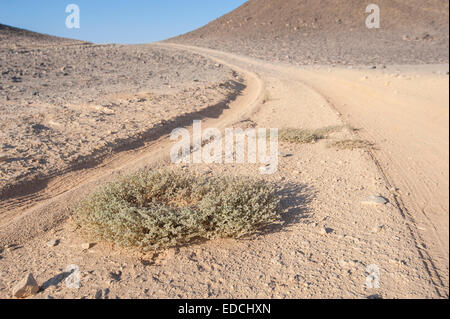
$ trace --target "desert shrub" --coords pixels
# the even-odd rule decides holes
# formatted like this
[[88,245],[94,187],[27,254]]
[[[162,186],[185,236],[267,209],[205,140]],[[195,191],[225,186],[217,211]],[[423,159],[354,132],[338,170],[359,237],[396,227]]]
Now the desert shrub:
[[314,130],[314,133],[324,137],[325,138],[326,138],[331,134],[342,131],[345,128],[349,129],[347,130],[352,130],[350,126],[344,125],[337,125],[333,126],[329,126],[321,128]]
[[77,205],[74,210],[74,219],[90,236],[100,240],[109,241],[124,247],[138,247],[144,249],[159,249],[183,245],[199,240],[222,238],[238,238],[256,231],[269,224],[279,221],[280,200],[274,189],[263,181],[246,178],[207,178],[184,172],[142,170],[129,176],[119,178],[98,190]]
[[342,130],[344,126],[330,126],[322,128],[313,130],[291,128],[281,129],[279,136],[280,140],[291,143],[304,144],[314,143],[319,140],[327,138],[331,134]]
[[325,138],[325,136],[319,132],[311,131],[312,130],[297,129],[287,128],[289,129],[284,129],[280,130],[280,132],[279,137],[281,141],[289,142],[291,143],[306,144],[313,143],[321,139]]
[[349,139],[345,140],[338,140],[333,142],[328,145],[328,147],[331,147],[344,150],[365,149],[369,149],[373,148],[374,145],[368,141],[356,139],[355,140]]

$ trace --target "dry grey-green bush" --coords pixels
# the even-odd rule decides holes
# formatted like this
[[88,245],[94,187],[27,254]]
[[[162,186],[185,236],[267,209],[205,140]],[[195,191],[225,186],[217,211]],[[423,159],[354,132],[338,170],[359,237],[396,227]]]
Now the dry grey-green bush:
[[98,190],[77,205],[74,210],[74,219],[90,236],[100,240],[109,241],[124,247],[136,247],[144,249],[160,249],[188,244],[197,240],[224,238],[238,238],[255,232],[262,227],[280,221],[280,199],[274,188],[263,181],[237,177],[207,178],[184,172],[172,172],[164,170],[142,170],[129,176],[120,178]]
[[315,132],[310,130],[297,129],[287,128],[289,129],[284,129],[280,130],[279,137],[281,141],[283,141],[293,143],[305,144],[312,143],[316,142],[316,141],[324,138],[324,136]]
[[329,144],[328,147],[331,147],[343,150],[366,149],[372,149],[374,145],[368,141],[356,139],[355,140],[349,139],[346,140],[341,140],[335,141]]
[[301,144],[305,144],[314,143],[319,140],[327,138],[330,134],[338,132],[342,130],[345,126],[330,126],[326,127],[313,130],[301,129],[289,128],[281,129],[279,135],[280,140],[287,142]]
[[346,126],[340,125],[336,125],[334,126],[329,126],[313,130],[290,128],[281,129],[279,134],[280,140],[291,143],[302,144],[308,144],[317,142],[319,140],[326,139],[331,134],[341,131]]
[[333,126],[329,126],[321,128],[314,130],[314,133],[323,137],[326,138],[331,134],[342,131],[344,128],[348,128],[350,130],[352,129],[348,126],[344,125],[335,125]]

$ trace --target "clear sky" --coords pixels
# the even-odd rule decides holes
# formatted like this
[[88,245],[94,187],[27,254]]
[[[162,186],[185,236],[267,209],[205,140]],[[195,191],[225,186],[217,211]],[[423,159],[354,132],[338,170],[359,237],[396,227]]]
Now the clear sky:
[[[72,38],[99,43],[146,43],[166,39],[198,28],[243,4],[247,0],[67,0],[0,0],[0,23],[39,32],[63,37]],[[80,29],[66,29],[66,17],[70,14],[65,11],[67,4],[77,4],[80,9]]]

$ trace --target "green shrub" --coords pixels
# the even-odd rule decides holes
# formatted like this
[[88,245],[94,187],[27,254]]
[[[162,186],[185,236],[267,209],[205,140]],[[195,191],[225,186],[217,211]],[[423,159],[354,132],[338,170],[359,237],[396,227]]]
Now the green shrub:
[[138,247],[144,249],[159,249],[183,245],[199,240],[222,238],[238,238],[256,231],[267,225],[279,221],[280,199],[275,190],[263,181],[246,178],[207,178],[183,172],[142,170],[132,175],[120,178],[100,189],[78,204],[74,210],[74,219],[90,236],[100,240],[109,241],[124,247]]

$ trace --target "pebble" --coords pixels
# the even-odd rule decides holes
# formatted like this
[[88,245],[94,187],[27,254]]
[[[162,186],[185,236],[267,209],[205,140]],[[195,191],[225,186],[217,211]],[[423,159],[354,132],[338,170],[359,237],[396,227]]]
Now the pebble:
[[290,153],[280,152],[280,156],[285,158],[290,157],[291,157],[294,155]]
[[37,294],[39,290],[39,286],[36,281],[32,274],[33,273],[28,273],[20,282],[15,285],[12,291],[13,296],[17,298],[26,298],[33,295]]
[[388,202],[384,197],[377,195],[373,195],[369,197],[361,202],[364,205],[384,205],[388,203]]
[[330,228],[325,227],[321,227],[319,231],[320,234],[322,235],[326,235],[332,233],[334,230]]
[[5,249],[10,252],[14,251],[21,248],[22,247],[16,244],[10,244],[6,246],[5,245]]
[[339,261],[339,265],[343,268],[354,268],[360,265],[360,262],[357,260],[348,260],[340,259]]
[[0,153],[0,162],[4,162],[8,160],[8,158],[9,158],[7,154],[3,153]]
[[383,230],[384,226],[382,225],[378,225],[380,226],[376,226],[372,229],[372,233],[379,233]]
[[59,240],[55,239],[54,239],[52,240],[51,240],[46,243],[48,247],[53,247],[58,245],[59,244]]
[[92,243],[83,243],[81,247],[83,248],[81,249],[87,250],[91,248],[96,244]]

